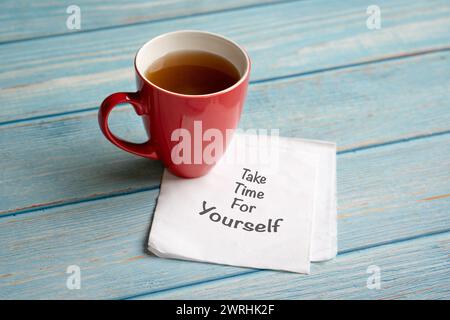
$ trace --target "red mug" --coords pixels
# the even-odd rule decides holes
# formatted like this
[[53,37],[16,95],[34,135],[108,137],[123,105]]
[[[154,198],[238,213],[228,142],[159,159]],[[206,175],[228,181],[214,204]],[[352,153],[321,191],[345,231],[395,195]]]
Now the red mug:
[[[161,35],[149,41],[138,50],[134,61],[137,85],[137,92],[120,92],[112,94],[105,99],[100,107],[98,116],[100,128],[107,139],[120,148],[131,153],[151,159],[161,160],[166,168],[175,175],[186,178],[195,178],[206,174],[215,165],[209,161],[204,161],[203,157],[198,161],[184,162],[174,161],[172,152],[180,141],[173,138],[173,133],[181,129],[195,137],[190,142],[193,155],[203,152],[208,143],[202,139],[198,143],[198,123],[203,132],[209,129],[219,130],[223,137],[230,137],[230,130],[236,129],[240,118],[247,90],[250,70],[250,60],[244,49],[234,42],[222,36],[207,32],[187,30],[173,32]],[[200,50],[216,54],[228,60],[236,67],[240,74],[239,82],[221,91],[202,95],[188,95],[172,92],[157,86],[144,77],[145,72],[154,61],[166,54],[183,50]],[[120,139],[111,132],[108,126],[108,115],[117,104],[128,103],[132,105],[136,113],[142,117],[149,138],[147,142],[138,144]],[[223,148],[215,155],[215,159],[219,159],[228,144],[228,138]]]

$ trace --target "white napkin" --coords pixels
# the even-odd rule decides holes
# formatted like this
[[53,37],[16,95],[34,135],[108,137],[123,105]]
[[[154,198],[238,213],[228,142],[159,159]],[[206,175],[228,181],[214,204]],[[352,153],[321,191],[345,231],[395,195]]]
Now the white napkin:
[[208,175],[194,179],[181,179],[165,171],[149,237],[148,249],[159,257],[200,261],[255,268],[284,270],[301,273],[309,273],[311,261],[320,261],[333,258],[337,252],[336,211],[336,148],[335,143],[268,136],[252,136],[239,134],[234,137],[225,155]]

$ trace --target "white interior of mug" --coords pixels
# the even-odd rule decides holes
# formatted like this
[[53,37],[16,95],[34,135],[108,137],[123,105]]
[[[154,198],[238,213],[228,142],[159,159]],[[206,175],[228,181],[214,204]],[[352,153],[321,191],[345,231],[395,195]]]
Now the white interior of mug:
[[[186,50],[199,50],[209,52],[220,56],[228,60],[236,67],[240,74],[240,80],[244,78],[249,71],[250,62],[248,57],[244,50],[236,43],[219,35],[207,32],[186,30],[187,31],[178,31],[161,35],[147,42],[138,52],[135,59],[135,64],[138,72],[145,80],[145,72],[153,62],[169,53]],[[237,85],[242,81],[239,81],[233,87]]]

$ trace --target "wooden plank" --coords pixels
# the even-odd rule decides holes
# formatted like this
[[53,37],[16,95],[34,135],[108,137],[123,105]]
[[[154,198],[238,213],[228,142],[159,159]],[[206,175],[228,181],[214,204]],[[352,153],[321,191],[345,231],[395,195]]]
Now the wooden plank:
[[81,15],[81,31],[113,27],[165,19],[169,19],[181,16],[189,16],[224,10],[236,9],[262,3],[269,3],[276,2],[276,0],[231,0],[227,1],[205,0],[174,0],[168,1],[120,0],[99,1],[83,0],[71,1],[67,0],[57,1],[28,1],[4,0],[1,5],[2,11],[0,18],[0,42],[63,34],[67,34],[78,31],[67,29],[66,22],[72,11],[68,15],[67,8],[75,3],[80,9]]
[[[31,214],[3,217],[0,221],[0,298],[118,298],[170,289],[176,287],[248,272],[248,269],[156,258],[147,254],[145,250],[150,221],[158,191],[154,190],[38,211]],[[339,252],[347,252],[402,239],[440,232],[450,229],[448,214],[450,207],[450,198],[443,197],[450,188],[450,135],[443,135],[338,155]],[[82,290],[68,290],[65,285],[67,277],[65,270],[70,265],[79,265],[82,271]],[[314,274],[321,274],[329,285],[342,285],[334,279],[335,271],[324,272],[340,261],[321,264],[325,271],[321,272],[321,267],[315,267]],[[433,266],[432,253],[429,259],[421,255],[409,257]],[[288,275],[293,282],[305,281],[308,277]],[[352,268],[353,262],[345,262],[340,270]],[[371,253],[366,256],[370,261]],[[328,291],[329,286],[322,284]]]
[[136,50],[149,39],[159,34],[180,29],[201,29],[223,34],[239,42],[248,50],[253,61],[252,81],[309,72],[395,56],[401,56],[416,52],[450,47],[450,3],[444,0],[422,1],[413,2],[405,0],[393,1],[381,0],[376,3],[382,8],[382,30],[368,30],[365,26],[367,1],[363,0],[346,1],[303,1],[258,7],[230,12],[159,22],[148,25],[138,25],[111,30],[105,30],[3,45],[0,51],[0,95],[2,103],[1,123],[88,109],[94,110],[107,95],[113,91],[135,90],[132,62]]
[[[290,273],[263,271],[229,279],[225,279],[204,284],[141,297],[139,299],[360,299],[450,299],[450,274],[449,269],[450,239],[450,232],[420,239],[392,244],[339,256],[335,261],[323,264],[314,264],[312,268],[312,275],[302,276]],[[368,277],[373,275],[373,271],[367,272],[369,266],[376,266],[380,268],[380,289],[367,289],[367,283]]]
[[[448,70],[450,62],[450,52],[442,52],[417,57],[288,79],[252,85],[241,122],[241,128],[281,128],[281,135],[337,141],[340,151],[449,130],[450,121],[449,106],[450,96]],[[104,139],[98,128],[96,111],[50,119],[45,122],[33,122],[10,127],[0,126],[0,148],[2,152],[0,163],[2,170],[0,182],[0,206],[2,214],[58,204],[155,187],[159,184],[162,168],[159,163],[130,155],[116,148]],[[124,109],[113,114],[111,125],[118,134],[134,140],[142,140],[145,135],[138,117],[131,111]]]

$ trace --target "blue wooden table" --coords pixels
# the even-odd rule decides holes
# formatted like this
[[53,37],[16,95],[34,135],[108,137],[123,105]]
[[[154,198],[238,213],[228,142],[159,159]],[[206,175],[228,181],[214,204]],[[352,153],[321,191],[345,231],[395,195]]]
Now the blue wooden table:
[[[0,299],[81,299],[266,298],[305,299],[309,298],[370,299],[450,298],[450,5],[449,0],[415,1],[402,0],[300,1],[253,0],[125,1],[27,1],[3,0],[0,7]],[[244,128],[280,128],[280,135],[337,141],[338,223],[339,253],[335,260],[313,265],[311,275],[266,271],[157,258],[146,253],[145,247],[163,169],[160,163],[136,157],[117,149],[102,136],[97,123],[97,109],[104,97],[113,92],[135,90],[132,62],[137,49],[153,36],[180,29],[198,29],[219,33],[234,39],[248,50],[253,62],[249,93],[240,126]],[[112,113],[111,126],[118,135],[139,141],[146,139],[141,122],[128,105]],[[67,22],[73,13],[73,3],[81,10],[81,29],[68,29]],[[381,28],[374,28],[366,9],[375,4],[380,10]],[[80,272],[81,289],[71,286],[69,277],[77,275],[77,266]],[[378,270],[380,289],[367,284]]]

